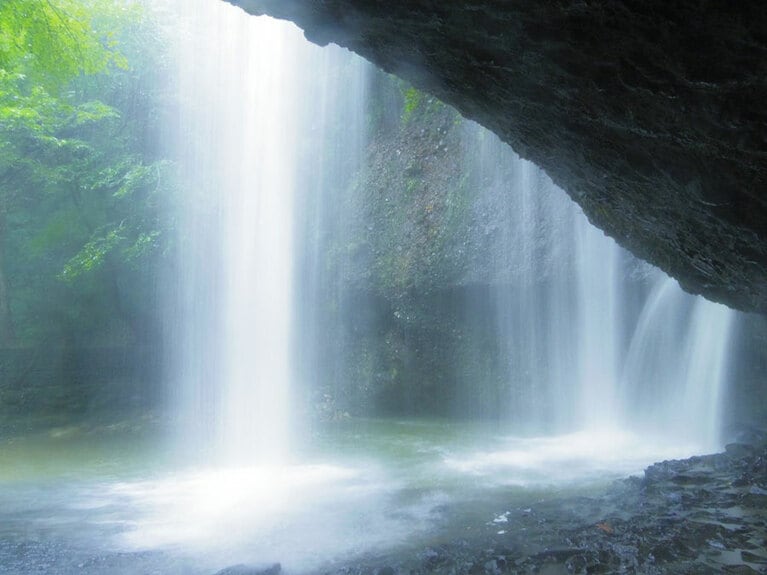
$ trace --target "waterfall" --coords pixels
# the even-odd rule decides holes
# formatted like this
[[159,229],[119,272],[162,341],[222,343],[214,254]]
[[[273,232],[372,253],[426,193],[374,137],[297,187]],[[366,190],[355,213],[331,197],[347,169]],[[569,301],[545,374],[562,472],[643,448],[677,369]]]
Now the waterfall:
[[619,375],[618,366],[618,351],[620,336],[620,320],[619,316],[621,283],[617,278],[619,259],[618,247],[590,224],[581,214],[572,216],[576,219],[576,232],[575,243],[577,247],[576,271],[577,279],[577,310],[579,318],[577,340],[578,369],[575,378],[579,391],[578,416],[579,424],[585,428],[615,428],[619,421],[619,406],[616,394]]
[[[375,353],[357,346],[376,321],[364,319],[376,303],[349,288],[370,263],[369,237],[376,232],[362,202],[369,110],[366,106],[367,64],[336,47],[322,49],[307,43],[292,24],[248,16],[226,4],[199,0],[178,5],[180,15],[178,86],[184,96],[173,130],[184,192],[178,224],[180,264],[172,343],[176,351],[172,377],[180,444],[229,462],[283,462],[294,451],[303,414],[323,403],[316,390],[330,390],[331,402],[342,395],[350,405],[376,383]],[[466,121],[463,161],[473,186],[471,202],[492,231],[475,255],[488,273],[477,282],[490,287],[495,312],[494,329],[510,428],[528,434],[552,434],[583,430],[640,430],[679,437],[711,449],[718,443],[718,405],[727,377],[727,348],[732,317],[726,309],[683,294],[673,281],[641,264],[591,225],[578,207],[539,170],[516,155],[491,134]],[[401,346],[408,352],[407,331],[403,328]]]
[[352,215],[347,215],[353,175],[359,172],[365,145],[364,93],[367,63],[337,46],[322,48],[309,43],[292,23],[255,17],[222,2],[197,0],[178,4],[176,10],[181,26],[177,36],[178,84],[183,104],[169,133],[174,134],[170,144],[177,152],[185,197],[179,203],[179,266],[171,345],[176,349],[172,370],[172,404],[179,420],[178,444],[227,463],[271,463],[288,460],[300,442],[302,418],[321,370],[343,371],[344,356],[339,350],[327,355],[325,332],[339,337],[338,320],[318,312],[317,294],[331,292],[342,306],[341,270],[326,270],[325,251],[331,242],[342,246]]
[[[278,561],[288,573],[353,570],[390,556],[378,572],[408,564],[407,554],[467,536],[482,551],[520,520],[539,521],[538,501],[585,481],[592,486],[639,471],[656,461],[720,448],[721,404],[727,390],[729,339],[736,317],[730,310],[684,293],[674,280],[634,258],[589,224],[583,212],[544,174],[483,129],[340,48],[314,46],[290,23],[254,17],[220,0],[162,0],[171,7],[177,64],[169,81],[178,113],[167,121],[165,146],[178,167],[174,257],[166,272],[175,282],[168,302],[169,404],[175,461],[129,460],[126,475],[103,481],[78,463],[77,488],[63,515],[39,521],[52,505],[38,496],[49,481],[32,484],[33,521],[43,529],[41,562],[50,563],[49,547],[76,565],[84,538],[98,539],[100,549],[82,556],[95,572],[102,565],[141,565],[154,572],[272,572]],[[90,523],[83,537],[70,512]],[[59,450],[68,439],[51,434],[52,447]]]
[[[588,430],[592,432],[633,432],[662,441],[672,440],[688,446],[690,452],[720,449],[722,423],[719,408],[728,380],[727,361],[731,327],[736,314],[724,307],[684,293],[673,279],[632,257],[590,224],[579,208],[538,169],[516,156],[507,146],[472,123],[464,132],[465,161],[478,188],[478,205],[505,206],[495,221],[496,232],[487,250],[493,262],[487,282],[491,283],[498,313],[497,337],[512,395],[509,399],[510,426],[515,432],[547,434]],[[476,262],[475,267],[481,269],[485,262]]]
[[699,451],[712,451],[721,447],[720,433],[722,425],[720,409],[727,377],[728,345],[735,313],[725,307],[684,293],[673,280],[656,271],[653,278],[654,287],[647,299],[634,331],[625,362],[622,378],[623,392],[634,423],[646,433],[655,434],[664,429],[680,440],[691,442]]
[[175,403],[181,423],[181,443],[205,450],[228,462],[274,462],[284,460],[291,451],[295,390],[294,347],[299,319],[295,317],[296,285],[296,204],[303,195],[305,144],[316,114],[317,84],[312,73],[322,50],[306,42],[297,28],[285,22],[247,16],[241,10],[218,2],[197,0],[177,8],[184,26],[178,41],[178,82],[184,98],[177,120],[175,146],[178,152],[184,197],[179,219],[179,246],[181,266],[179,280],[180,308],[173,340],[178,349],[175,364]]
[[[332,417],[336,407],[318,392],[326,381],[332,382],[334,396],[343,395],[343,383],[347,378],[351,342],[342,325],[342,318],[347,307],[355,305],[348,300],[345,284],[346,279],[367,263],[354,254],[353,230],[360,225],[359,207],[361,191],[354,186],[364,168],[367,138],[366,105],[368,76],[371,66],[362,59],[335,46],[328,46],[317,53],[312,69],[316,75],[315,102],[316,108],[309,126],[313,144],[302,161],[304,178],[303,192],[296,212],[298,247],[297,279],[301,287],[297,304],[300,326],[296,333],[295,344],[300,351],[296,358],[298,376],[308,405],[303,405],[303,411],[310,411],[321,405],[325,416]],[[366,302],[355,302],[361,308]]]

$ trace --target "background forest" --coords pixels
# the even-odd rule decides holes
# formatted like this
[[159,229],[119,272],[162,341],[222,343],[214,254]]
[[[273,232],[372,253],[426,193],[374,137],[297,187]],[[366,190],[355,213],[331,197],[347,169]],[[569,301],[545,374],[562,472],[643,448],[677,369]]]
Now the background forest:
[[[2,345],[2,409],[16,413],[34,411],[54,412],[72,398],[72,386],[99,385],[88,371],[105,367],[103,363],[135,364],[136,354],[159,343],[158,272],[170,263],[172,221],[163,215],[174,194],[172,165],[163,158],[158,130],[161,116],[173,110],[165,92],[168,55],[154,17],[137,4],[97,0],[85,2],[73,1],[6,0],[0,6],[0,201],[0,341]],[[68,405],[66,409],[84,409],[86,405]]]
[[166,109],[158,79],[164,75],[162,45],[144,10],[111,2],[47,2],[12,0],[0,7],[0,87],[0,124],[4,135],[0,159],[2,202],[0,240],[5,256],[0,269],[0,337],[6,345],[37,346],[53,342],[80,345],[135,342],[151,333],[156,295],[156,271],[167,252],[170,221],[162,221],[160,204],[166,201],[172,188],[172,174],[158,147],[158,117]]

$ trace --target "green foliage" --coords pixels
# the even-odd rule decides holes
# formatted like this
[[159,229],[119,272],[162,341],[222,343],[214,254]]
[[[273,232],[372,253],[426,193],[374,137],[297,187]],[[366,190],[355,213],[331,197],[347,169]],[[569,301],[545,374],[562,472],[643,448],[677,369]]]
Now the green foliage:
[[137,158],[129,158],[94,174],[93,180],[88,183],[86,189],[109,203],[106,207],[110,214],[125,216],[119,221],[106,223],[92,233],[89,239],[82,247],[65,265],[58,277],[66,282],[74,282],[86,274],[100,270],[112,255],[122,265],[134,266],[151,257],[160,250],[163,233],[157,228],[160,224],[157,213],[159,196],[170,193],[162,182],[171,180],[162,176],[172,167],[168,162],[162,161],[146,166]]
[[4,0],[0,5],[0,68],[8,72],[22,69],[34,84],[54,92],[66,85],[74,77],[82,73],[93,74],[103,71],[111,64],[125,66],[126,60],[114,50],[115,43],[113,32],[98,35],[91,25],[94,16],[107,4],[96,2],[86,3],[73,0]]
[[101,230],[89,241],[83,247],[64,267],[60,277],[66,281],[72,281],[82,274],[97,269],[102,266],[107,255],[111,253],[125,238],[122,234],[122,227],[115,229],[111,229],[105,232]]
[[406,124],[410,121],[416,111],[423,103],[425,98],[423,93],[411,86],[403,90],[404,104],[402,115],[402,122]]
[[56,332],[96,337],[116,321],[135,325],[135,317],[152,315],[143,302],[152,300],[150,275],[167,250],[164,241],[168,223],[162,220],[160,206],[173,191],[172,165],[157,154],[153,123],[167,104],[158,93],[153,73],[162,74],[164,47],[154,22],[138,4],[115,0],[0,0],[0,251],[6,266],[0,268],[0,283],[6,284],[12,317],[0,317],[0,339],[9,340],[4,334],[15,332],[22,343],[48,338]]
[[402,100],[401,124],[405,127],[412,122],[419,120],[429,122],[437,116],[449,110],[455,124],[460,124],[461,116],[454,110],[448,107],[438,99],[425,93],[410,85],[400,80],[397,80]]

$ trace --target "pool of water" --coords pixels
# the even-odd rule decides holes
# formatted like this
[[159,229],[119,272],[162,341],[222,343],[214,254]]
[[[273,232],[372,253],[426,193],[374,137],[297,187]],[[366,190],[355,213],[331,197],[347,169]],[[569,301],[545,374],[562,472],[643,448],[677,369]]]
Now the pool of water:
[[697,446],[670,446],[612,430],[543,438],[510,437],[496,427],[412,421],[351,421],[335,424],[317,433],[293,460],[279,465],[213,466],[198,456],[196,464],[180,464],[152,434],[94,433],[74,428],[0,442],[0,573],[113,573],[212,574],[229,565],[281,563],[285,572],[300,573],[371,554],[419,548],[455,538],[513,529],[504,513],[512,507],[523,507],[536,501],[598,491],[617,478],[637,473],[654,461],[693,455]]

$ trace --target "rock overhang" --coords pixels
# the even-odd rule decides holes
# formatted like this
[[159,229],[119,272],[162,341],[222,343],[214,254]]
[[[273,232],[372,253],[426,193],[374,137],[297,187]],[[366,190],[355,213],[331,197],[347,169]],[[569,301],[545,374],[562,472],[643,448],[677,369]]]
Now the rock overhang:
[[745,311],[767,312],[767,8],[759,2],[722,3],[687,0],[676,2],[611,0],[507,1],[497,0],[228,0],[250,12],[295,21],[309,40],[322,45],[332,42],[353,50],[385,70],[398,75],[429,92],[496,133],[522,156],[541,166],[581,207],[592,222],[629,250],[675,277],[686,290]]

